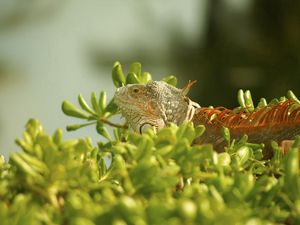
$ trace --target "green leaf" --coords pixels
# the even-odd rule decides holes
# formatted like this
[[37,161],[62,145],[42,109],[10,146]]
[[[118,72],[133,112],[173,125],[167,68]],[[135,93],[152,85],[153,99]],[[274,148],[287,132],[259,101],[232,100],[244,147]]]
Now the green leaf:
[[254,106],[250,91],[248,90],[246,90],[244,94],[245,105],[246,105],[247,110],[251,111],[250,112],[254,110]]
[[63,132],[61,129],[57,129],[54,133],[52,138],[54,143],[58,145],[59,144],[60,144],[62,140]]
[[62,105],[62,110],[64,113],[65,114],[69,116],[74,117],[85,119],[88,119],[89,117],[89,115],[85,112],[81,110],[74,105],[70,102],[68,101],[64,101]]
[[154,145],[153,141],[148,137],[147,136],[143,136],[140,140],[138,145],[135,157],[137,160],[138,161],[145,160],[149,160],[149,158],[151,155],[153,149],[152,149]]
[[16,139],[15,141],[17,145],[21,147],[23,150],[23,151],[32,153],[33,152],[33,148],[32,145],[31,145],[23,140],[19,139]]
[[261,98],[259,102],[257,107],[260,108],[266,107],[267,106],[267,102],[265,98]]
[[294,199],[300,199],[300,189],[299,170],[299,149],[297,148],[290,148],[287,154],[285,164],[284,162],[285,174],[286,190],[288,190]]
[[246,146],[243,146],[237,150],[236,155],[238,156],[239,162],[242,165],[246,163],[249,159],[251,155],[251,150],[250,148]]
[[116,141],[120,141],[120,134],[118,128],[114,128],[113,131],[114,136]]
[[146,84],[152,80],[152,78],[151,74],[147,72],[143,72],[140,77],[141,82],[144,84]]
[[97,123],[96,129],[98,133],[99,134],[106,138],[110,141],[112,141],[112,138],[107,129],[102,123]]
[[100,93],[99,101],[99,105],[101,113],[103,113],[105,110],[106,105],[106,101],[107,97],[106,96],[106,92],[102,91]]
[[20,158],[24,160],[24,162],[25,162],[33,168],[36,172],[43,173],[43,174],[49,171],[45,163],[35,157],[31,156],[28,154],[24,152],[20,152],[19,154]]
[[293,100],[300,104],[300,101],[296,96],[290,89],[287,93],[287,96],[288,98]]
[[184,122],[179,128],[176,134],[176,136],[178,140],[185,138],[191,143],[195,138],[195,131],[192,123],[190,122]]
[[244,97],[244,92],[241,88],[238,92],[237,99],[239,104],[242,108],[246,108],[246,105]]
[[162,79],[162,80],[171,85],[175,87],[176,87],[177,83],[177,79],[174,75],[170,75],[165,77]]
[[228,145],[229,148],[230,145],[230,130],[228,128],[224,127],[222,129],[222,133],[225,140]]
[[83,109],[93,115],[97,115],[94,113],[96,112],[92,110],[87,103],[81,94],[79,94],[78,97],[78,101],[82,109]]
[[67,131],[74,131],[84,127],[89,126],[96,123],[94,120],[93,122],[81,124],[77,124],[69,125],[66,127]]
[[142,83],[141,81],[135,73],[129,73],[126,78],[126,84],[137,84]]
[[97,97],[95,92],[92,92],[91,95],[91,101],[93,108],[97,114],[98,116],[101,112],[101,110],[98,104],[98,102]]
[[100,176],[103,177],[107,172],[107,167],[105,161],[103,157],[101,157],[99,161],[100,171]]
[[121,64],[117,61],[116,63],[115,61],[112,71],[112,79],[114,84],[117,88],[120,87],[124,86],[125,84],[125,77],[122,70]]
[[197,213],[197,207],[195,203],[191,200],[182,200],[184,201],[180,202],[179,211],[180,215],[187,219],[194,219],[196,217]]
[[231,162],[231,158],[229,154],[227,152],[223,152],[223,153],[218,154],[218,164],[222,166],[229,166]]
[[38,120],[34,119],[29,119],[27,123],[26,124],[26,132],[33,138],[31,139],[35,139],[37,135],[42,134],[44,133],[43,128]]
[[79,142],[79,140],[77,139],[69,139],[71,140],[66,140],[60,143],[59,146],[60,149],[70,149],[75,147]]
[[111,166],[110,166],[108,171],[106,175],[112,178],[116,178],[117,179],[126,175],[127,174],[126,165],[126,164],[122,156],[118,154],[117,154],[113,157],[112,161]]
[[37,173],[27,162],[22,159],[18,153],[13,153],[10,158],[12,162],[14,162],[18,167],[20,169],[26,174],[27,174],[35,178],[40,180],[41,178],[40,174]]
[[135,62],[131,64],[129,69],[129,73],[137,74],[135,75],[140,78],[141,74],[141,63],[137,62]]
[[275,98],[271,100],[268,105],[272,106],[273,105],[277,105],[279,102],[280,101],[276,98]]
[[196,125],[198,126],[194,127],[195,133],[195,138],[197,138],[203,135],[206,129],[204,125]]

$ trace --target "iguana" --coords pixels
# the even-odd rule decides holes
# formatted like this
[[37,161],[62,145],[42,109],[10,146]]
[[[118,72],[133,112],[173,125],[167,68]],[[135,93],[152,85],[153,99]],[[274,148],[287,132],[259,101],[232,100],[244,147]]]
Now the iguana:
[[114,97],[115,101],[126,120],[129,127],[138,132],[142,132],[149,128],[156,130],[163,128],[169,123],[181,124],[185,120],[192,121],[196,125],[201,124],[205,125],[206,129],[205,133],[195,141],[196,144],[211,143],[218,152],[224,150],[225,142],[222,133],[222,127],[226,127],[230,129],[231,137],[236,139],[240,138],[247,133],[250,142],[259,143],[264,143],[267,149],[270,145],[271,139],[280,142],[287,140],[292,139],[298,134],[300,134],[300,105],[297,101],[290,99],[280,102],[255,109],[251,113],[246,110],[241,110],[239,112],[221,107],[214,108],[208,107],[202,107],[197,103],[188,98],[187,94],[192,86],[196,82],[189,82],[187,86],[181,89],[172,86],[163,81],[152,81],[144,85],[142,84],[130,84],[117,89]]

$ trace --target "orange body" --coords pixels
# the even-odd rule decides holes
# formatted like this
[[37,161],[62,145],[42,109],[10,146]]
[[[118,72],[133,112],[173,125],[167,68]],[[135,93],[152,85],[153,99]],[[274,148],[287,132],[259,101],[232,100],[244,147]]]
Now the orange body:
[[225,142],[222,133],[222,127],[226,127],[230,129],[231,138],[238,139],[247,133],[249,142],[258,143],[264,143],[266,147],[265,149],[267,154],[270,154],[270,145],[271,139],[280,143],[284,140],[294,139],[296,135],[300,134],[300,104],[293,100],[287,100],[276,104],[256,109],[252,112],[248,112],[245,110],[238,112],[221,107],[215,108],[201,108],[197,110],[193,118],[194,125],[202,124],[206,126],[206,130],[205,134],[195,141],[200,144],[204,143],[214,143],[214,148],[218,151],[222,151],[226,143]]

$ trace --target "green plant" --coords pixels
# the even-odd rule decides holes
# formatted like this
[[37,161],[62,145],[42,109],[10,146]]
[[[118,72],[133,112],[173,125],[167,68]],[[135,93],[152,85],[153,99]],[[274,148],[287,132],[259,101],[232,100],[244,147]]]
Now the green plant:
[[[264,224],[300,224],[299,154],[300,138],[297,138],[287,155],[283,155],[279,146],[273,142],[274,156],[271,160],[262,160],[262,145],[247,142],[247,135],[239,140],[231,140],[229,130],[223,129],[224,137],[229,144],[223,153],[216,153],[210,144],[204,145],[192,145],[194,139],[203,134],[205,128],[201,126],[195,127],[190,121],[179,126],[171,125],[155,133],[151,130],[141,134],[128,131],[125,125],[112,124],[108,119],[117,113],[117,108],[111,99],[107,105],[105,92],[101,92],[99,99],[92,93],[90,107],[79,94],[79,104],[81,109],[66,100],[62,107],[65,114],[86,120],[87,123],[68,126],[68,130],[74,130],[91,124],[96,125],[97,132],[106,138],[108,142],[100,142],[95,147],[89,138],[83,139],[64,140],[60,129],[56,130],[53,135],[46,134],[38,121],[34,119],[29,120],[22,138],[15,141],[22,150],[11,155],[8,163],[0,156],[0,220],[3,225],[20,224],[112,224],[116,225],[131,224],[137,225],[152,224],[224,224]],[[140,63],[133,63],[126,78],[119,63],[115,63],[112,75],[116,88],[129,83],[147,83],[151,78],[150,73],[142,73]],[[253,105],[249,100],[249,93],[241,94],[239,98],[247,98],[244,106]],[[164,80],[176,86],[176,77],[170,76]],[[114,126],[112,137],[105,125]],[[111,162],[106,161],[111,157]]]

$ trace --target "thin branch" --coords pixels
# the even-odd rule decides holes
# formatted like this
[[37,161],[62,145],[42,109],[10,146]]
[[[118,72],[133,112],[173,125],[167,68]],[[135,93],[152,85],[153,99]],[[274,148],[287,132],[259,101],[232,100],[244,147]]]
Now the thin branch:
[[118,124],[111,122],[104,118],[99,118],[98,120],[99,122],[107,124],[113,127],[120,128],[124,128],[125,129],[129,127],[125,124],[124,125]]

